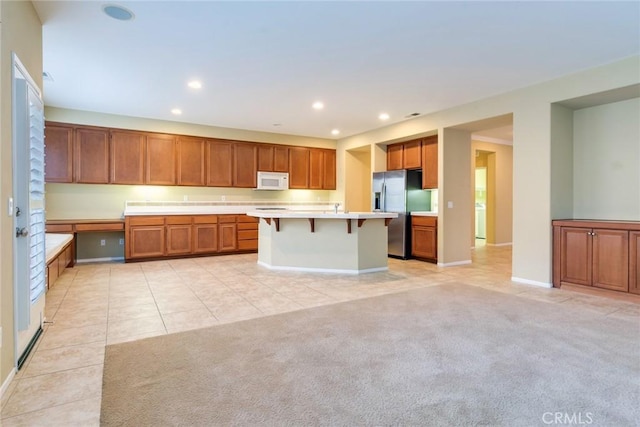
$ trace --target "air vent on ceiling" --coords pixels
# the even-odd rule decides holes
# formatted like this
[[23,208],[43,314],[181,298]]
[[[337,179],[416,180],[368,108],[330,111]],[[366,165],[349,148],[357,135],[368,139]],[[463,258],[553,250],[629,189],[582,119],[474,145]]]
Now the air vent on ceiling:
[[51,74],[45,71],[44,71],[42,75],[43,76],[43,80],[46,81],[50,82],[54,82],[54,80]]
[[410,118],[415,117],[420,115],[420,113],[415,112],[410,114],[406,116],[404,117],[406,118]]

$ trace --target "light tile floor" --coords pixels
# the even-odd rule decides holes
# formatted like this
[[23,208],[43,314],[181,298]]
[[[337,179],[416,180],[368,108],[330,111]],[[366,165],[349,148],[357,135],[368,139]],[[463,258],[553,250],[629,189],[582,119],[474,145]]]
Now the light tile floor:
[[32,354],[3,395],[0,424],[4,426],[84,426],[99,425],[102,374],[105,346],[128,341],[329,304],[452,282],[463,283],[551,303],[578,306],[598,314],[639,320],[640,305],[628,302],[567,291],[522,285],[511,282],[511,248],[480,245],[473,253],[473,264],[464,266],[440,268],[433,264],[413,260],[405,261],[389,259],[389,272],[353,275],[269,271],[257,265],[255,254],[225,256],[139,263],[82,265],[66,271],[46,295],[46,320],[50,321]]

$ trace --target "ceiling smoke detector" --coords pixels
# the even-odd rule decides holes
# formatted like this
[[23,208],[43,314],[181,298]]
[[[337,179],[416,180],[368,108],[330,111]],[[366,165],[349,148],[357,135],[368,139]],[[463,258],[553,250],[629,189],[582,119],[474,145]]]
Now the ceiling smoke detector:
[[43,76],[43,81],[54,82],[54,80],[51,74],[45,71],[44,70],[42,74]]
[[134,14],[129,10],[121,6],[113,4],[107,4],[102,7],[103,12],[108,16],[114,19],[122,21],[129,21],[134,18]]

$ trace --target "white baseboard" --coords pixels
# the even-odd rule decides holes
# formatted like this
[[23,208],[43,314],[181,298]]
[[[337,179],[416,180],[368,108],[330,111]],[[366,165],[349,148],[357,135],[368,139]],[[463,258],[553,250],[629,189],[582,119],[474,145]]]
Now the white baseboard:
[[511,276],[511,281],[518,283],[536,286],[546,288],[551,288],[553,287],[552,283],[542,282],[526,279]]
[[102,258],[80,259],[76,260],[76,264],[95,263],[105,262],[109,262],[124,261],[124,257],[105,257],[103,258]]
[[490,246],[498,247],[505,246],[512,246],[512,242],[509,242],[505,243],[488,243],[485,245]]
[[465,260],[463,261],[459,261],[447,263],[442,263],[438,262],[437,266],[440,267],[449,267],[454,266],[467,265],[472,263],[472,261],[470,260]]
[[328,273],[349,274],[360,274],[367,273],[384,271],[388,271],[388,267],[384,267],[374,268],[359,270],[337,269],[315,268],[302,267],[282,266],[272,266],[258,260],[257,264],[271,270],[291,271],[308,272]]
[[0,398],[1,400],[4,395],[4,394],[7,390],[11,382],[14,378],[16,374],[16,368],[14,367],[10,372],[0,388]]

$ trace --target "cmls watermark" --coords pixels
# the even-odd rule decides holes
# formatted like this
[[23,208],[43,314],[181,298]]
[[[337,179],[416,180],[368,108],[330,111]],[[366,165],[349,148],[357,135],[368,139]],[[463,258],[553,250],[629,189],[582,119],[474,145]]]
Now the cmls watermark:
[[543,423],[549,425],[589,425],[593,423],[593,413],[589,412],[545,412],[542,417]]

